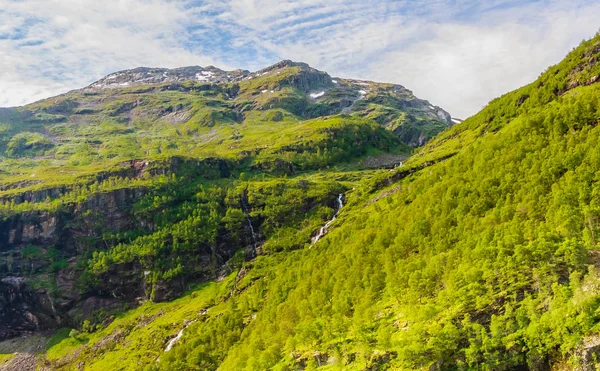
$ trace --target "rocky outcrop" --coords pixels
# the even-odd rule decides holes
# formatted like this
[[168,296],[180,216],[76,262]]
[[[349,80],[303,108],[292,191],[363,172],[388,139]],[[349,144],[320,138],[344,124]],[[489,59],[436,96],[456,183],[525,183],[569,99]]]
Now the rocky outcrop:
[[292,63],[292,65],[300,67],[300,72],[292,75],[286,79],[282,79],[282,84],[288,84],[293,86],[306,93],[312,90],[320,88],[329,88],[334,86],[331,77],[325,72],[319,71],[310,67],[306,64],[302,63],[294,63],[290,61],[283,61]]
[[[166,282],[157,282],[149,287],[146,282],[146,273],[138,263],[113,266],[110,272],[101,278],[105,289],[101,290],[81,286],[82,260],[89,252],[108,247],[103,235],[138,230],[153,231],[152,221],[141,219],[132,213],[134,203],[146,196],[150,189],[142,186],[126,186],[109,191],[92,193],[83,199],[74,203],[65,203],[55,210],[18,212],[0,219],[0,339],[14,336],[30,331],[77,323],[99,309],[121,308],[125,304],[134,304],[141,299],[151,299],[161,301],[173,298],[187,288],[185,279]],[[174,173],[209,179],[229,177],[232,166],[228,161],[214,158],[196,159],[176,157],[158,162],[134,160],[121,163],[114,169],[95,175],[94,181],[102,182],[115,177],[141,177]],[[34,191],[28,191],[13,197],[12,201],[19,203],[27,201],[33,204],[52,198],[58,198],[69,191],[66,187]],[[197,251],[204,256],[197,259],[200,265],[222,264],[234,253],[235,247],[227,243],[219,253],[211,250]],[[208,279],[210,274],[199,269],[195,278]]]
[[91,91],[99,89],[106,89],[123,88],[156,84],[169,84],[166,86],[181,86],[177,83],[188,82],[194,82],[212,84],[234,83],[258,77],[273,71],[290,67],[300,67],[300,73],[292,75],[288,78],[282,80],[283,84],[292,85],[306,92],[315,87],[325,87],[333,85],[331,77],[327,73],[316,70],[305,63],[284,60],[271,66],[253,73],[249,71],[239,69],[231,71],[225,71],[213,66],[204,67],[196,66],[191,66],[172,69],[140,67],[113,73],[95,82],[82,90]]
[[433,165],[437,163],[448,159],[457,154],[455,153],[451,153],[433,160],[424,162],[414,167],[405,168],[400,168],[396,170],[389,176],[376,182],[372,189],[376,190],[381,189],[385,187],[389,186],[425,168]]
[[290,176],[295,174],[295,169],[293,163],[279,159],[273,159],[275,160],[263,161],[259,162],[252,166],[252,170],[262,171],[273,174],[281,176],[282,175],[288,175]]
[[190,66],[172,69],[140,67],[113,73],[93,83],[83,90],[120,88],[143,85],[153,84],[174,83],[186,81],[194,81],[202,83],[217,83],[230,82],[249,74],[249,71],[243,70],[224,71],[213,66],[204,67],[196,66]]
[[81,272],[78,259],[86,250],[102,248],[102,231],[124,231],[135,227],[136,219],[131,216],[131,205],[144,194],[145,190],[141,188],[124,188],[115,191],[90,195],[86,200],[59,212],[34,211],[17,214],[0,222],[0,339],[18,335],[25,332],[55,327],[62,324],[74,322],[90,314],[90,305],[85,302],[95,295],[93,292],[82,292],[79,287],[79,276]]
[[13,217],[0,221],[0,252],[8,250],[12,247],[32,243],[36,243],[50,245],[56,243],[60,237],[57,230],[58,225],[60,222],[60,217],[56,214],[38,211],[19,214]]
[[[59,186],[61,187],[43,189],[35,190],[29,190],[19,194],[12,196],[8,196],[0,197],[0,203],[13,202],[16,204],[20,204],[26,202],[32,203],[36,203],[44,201],[47,199],[51,199],[58,198],[69,189],[65,186]],[[27,186],[29,184],[23,184],[23,186]]]
[[[147,191],[142,187],[123,188],[108,192],[92,194],[81,203],[65,206],[62,210],[53,212],[47,211],[32,211],[19,213],[0,221],[0,252],[11,250],[28,245],[51,246],[63,247],[67,250],[73,250],[78,244],[78,237],[84,236],[89,237],[97,236],[99,230],[110,230],[119,231],[129,229],[135,221],[130,212],[131,206],[135,200],[140,199]],[[65,248],[72,245],[74,248]]]
[[51,310],[48,311],[42,298],[26,286],[25,280],[19,277],[12,276],[8,276],[0,279],[0,341],[15,336],[28,332],[53,327],[58,323]]

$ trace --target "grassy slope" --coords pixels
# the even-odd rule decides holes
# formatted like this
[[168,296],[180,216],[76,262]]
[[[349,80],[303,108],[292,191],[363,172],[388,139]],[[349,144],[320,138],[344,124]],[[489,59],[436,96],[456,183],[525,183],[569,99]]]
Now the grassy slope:
[[[139,369],[158,360],[164,354],[165,344],[168,340],[176,336],[179,331],[187,325],[186,320],[210,320],[219,317],[220,313],[228,304],[225,300],[235,277],[233,274],[218,284],[214,283],[205,284],[182,298],[169,303],[147,303],[132,311],[123,313],[116,317],[108,327],[90,334],[85,332],[73,334],[67,329],[62,330],[49,339],[50,348],[46,355],[52,367],[60,368],[63,363],[71,361],[70,357],[63,358],[65,354],[94,358],[94,363],[89,365],[89,370],[115,370],[127,368],[134,369]],[[122,357],[114,357],[113,354],[122,354]]]

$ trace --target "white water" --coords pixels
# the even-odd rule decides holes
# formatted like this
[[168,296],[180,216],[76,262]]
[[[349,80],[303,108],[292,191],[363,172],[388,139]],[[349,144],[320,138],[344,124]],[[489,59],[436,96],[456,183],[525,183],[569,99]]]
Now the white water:
[[242,209],[246,216],[247,222],[248,223],[252,238],[253,242],[253,247],[256,248],[258,244],[258,239],[253,227],[251,218],[250,214],[250,210],[248,206],[245,201],[245,197],[247,197],[247,193],[246,192],[246,196],[240,196],[240,203],[242,207]]
[[249,214],[247,214],[247,221],[249,225],[252,237],[254,244],[255,249],[256,247],[256,246],[258,243],[257,238],[255,232],[253,228],[252,222]]
[[183,334],[185,328],[183,329],[181,329],[177,336],[172,339],[169,341],[165,350],[165,352],[169,352],[175,344],[179,341]]
[[[169,352],[173,347],[181,338],[183,335],[185,329],[190,325],[195,322],[197,321],[195,320],[191,321],[184,326],[179,332],[176,337],[172,338],[168,343],[166,348],[165,348],[164,352]],[[208,311],[209,310],[205,310],[200,313],[204,316]]]
[[338,214],[340,210],[343,206],[343,194],[339,194],[337,199],[336,202],[336,209],[334,214],[331,220],[328,221],[324,226],[320,228],[318,234],[312,238],[312,243],[314,244],[320,240],[328,231],[328,229],[331,223],[336,220]]

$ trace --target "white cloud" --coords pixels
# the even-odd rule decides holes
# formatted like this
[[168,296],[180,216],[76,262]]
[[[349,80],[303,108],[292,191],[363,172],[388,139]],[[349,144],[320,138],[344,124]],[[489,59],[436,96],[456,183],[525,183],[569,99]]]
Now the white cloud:
[[[303,61],[336,75],[355,77],[402,84],[414,91],[416,95],[443,107],[456,116],[465,118],[475,113],[492,99],[532,81],[547,67],[559,61],[583,39],[591,37],[598,28],[597,16],[600,12],[600,4],[593,2],[566,0],[549,0],[530,3],[506,0],[484,1],[432,1],[415,7],[413,3],[374,1],[344,5],[339,2],[324,2],[322,7],[315,7],[315,0],[305,12],[290,9],[290,4],[266,0],[261,2],[243,1],[242,11],[236,15],[253,33],[241,35],[248,41],[253,37],[261,41],[256,43],[277,56]],[[269,9],[262,14],[256,7]]]
[[[193,64],[219,64],[218,59],[192,53],[182,47],[180,34],[185,32],[185,27],[189,20],[189,16],[181,4],[156,0],[122,0],[110,2],[67,0],[32,0],[16,2],[1,0],[3,10],[0,14],[0,36],[3,32],[10,36],[0,39],[0,106],[20,105],[83,86],[114,70],[143,65],[174,67]],[[17,38],[12,34],[23,33]],[[11,25],[7,31],[6,23]]]
[[[497,13],[488,15],[475,25],[464,25],[452,23],[432,25],[433,37],[415,44],[404,50],[386,52],[364,72],[366,77],[378,80],[392,81],[403,84],[412,89],[416,95],[428,99],[447,109],[455,116],[465,118],[475,113],[486,105],[491,99],[531,82],[549,66],[558,62],[582,40],[591,37],[598,28],[597,16],[600,12],[600,4],[574,9],[565,8],[557,4],[556,8],[538,9],[529,6],[524,14],[536,14],[535,24],[515,22],[505,17],[499,23],[497,18],[506,15]],[[486,17],[496,17],[495,25],[487,26],[493,22]]]
[[456,116],[464,118],[476,112],[491,99],[531,81],[549,65],[557,62],[573,47],[596,31],[600,4],[592,0],[543,0],[530,2],[519,0],[435,0],[416,3],[412,0],[373,0],[369,2],[354,0],[119,0],[98,2],[93,0],[0,0],[0,106],[21,104],[83,86],[111,72],[140,65],[169,67],[213,64],[221,67],[257,69],[281,59],[290,59],[304,61],[333,75],[396,82],[414,91],[416,95],[444,108]]

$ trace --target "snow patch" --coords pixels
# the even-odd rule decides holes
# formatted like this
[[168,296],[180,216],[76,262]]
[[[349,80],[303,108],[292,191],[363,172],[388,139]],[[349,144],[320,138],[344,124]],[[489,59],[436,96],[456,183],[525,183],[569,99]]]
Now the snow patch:
[[269,91],[265,89],[266,90],[262,90],[261,93],[266,93]]
[[370,85],[369,83],[361,82],[357,82],[357,85],[367,86],[371,86]]
[[316,93],[311,93],[310,96],[311,98],[315,98],[315,99],[320,97],[324,95],[326,93],[323,91]]
[[364,96],[365,95],[368,93],[364,90],[359,90],[359,93]]
[[207,77],[199,73],[198,72],[195,76],[198,81],[207,81],[208,79]]
[[338,81],[336,80],[332,80],[332,81],[334,84],[338,84]]
[[463,121],[458,119],[452,118],[451,118],[451,121],[457,124],[463,123],[461,122]]

